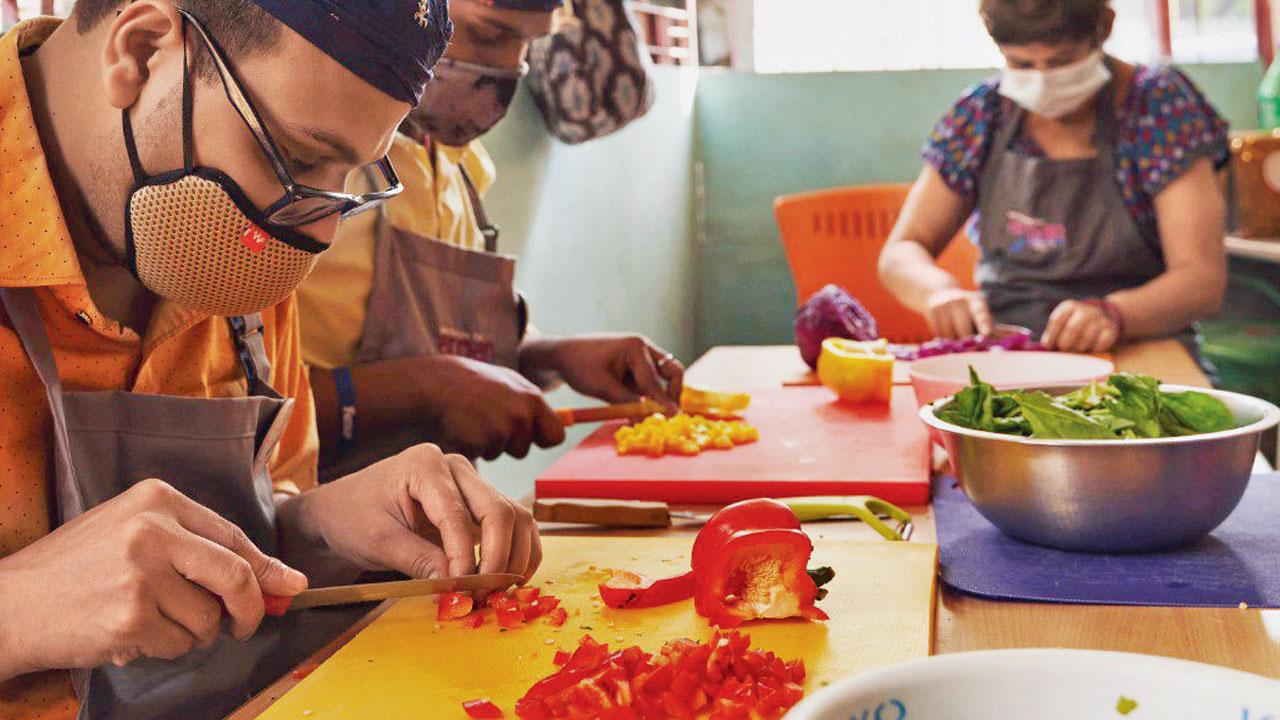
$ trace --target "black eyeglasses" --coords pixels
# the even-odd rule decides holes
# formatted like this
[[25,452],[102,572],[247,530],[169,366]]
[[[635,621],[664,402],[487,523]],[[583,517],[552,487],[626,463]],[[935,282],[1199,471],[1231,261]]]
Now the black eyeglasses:
[[345,218],[376,208],[402,192],[403,188],[389,159],[385,156],[371,167],[376,167],[387,183],[386,189],[360,194],[328,191],[300,184],[294,180],[265,126],[217,44],[198,19],[180,7],[178,11],[195,30],[209,52],[230,102],[258,142],[285,191],[282,197],[264,210],[270,222],[286,227],[302,226],[336,214]]

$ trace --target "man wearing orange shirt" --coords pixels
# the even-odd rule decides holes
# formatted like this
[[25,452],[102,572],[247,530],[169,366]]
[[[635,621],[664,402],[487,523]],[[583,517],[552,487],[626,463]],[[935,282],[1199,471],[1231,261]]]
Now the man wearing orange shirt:
[[[506,571],[528,576],[541,560],[536,529],[529,514],[493,490],[464,460],[423,445],[317,490],[315,486],[317,446],[313,401],[301,359],[293,291],[333,236],[340,217],[376,206],[398,191],[399,183],[385,155],[395,129],[419,98],[452,30],[442,0],[80,0],[70,20],[24,22],[0,39],[0,718],[217,717],[241,700],[256,680],[253,670],[279,639],[281,624],[263,621],[263,593],[292,595],[312,585],[350,582],[365,570],[395,570],[419,577]],[[366,164],[382,183],[361,196],[339,193],[348,172]]]

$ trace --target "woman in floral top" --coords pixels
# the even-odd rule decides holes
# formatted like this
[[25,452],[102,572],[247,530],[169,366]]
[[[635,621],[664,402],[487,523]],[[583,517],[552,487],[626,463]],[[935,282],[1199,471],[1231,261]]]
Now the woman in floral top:
[[[937,335],[951,338],[990,330],[995,322],[1019,323],[1041,333],[1049,349],[1104,352],[1123,339],[1176,335],[1194,350],[1194,322],[1218,308],[1226,285],[1224,201],[1214,173],[1228,160],[1226,123],[1187,77],[1172,67],[1132,65],[1103,54],[1100,47],[1109,35],[1115,17],[1106,0],[981,0],[981,15],[1007,63],[1000,76],[971,88],[943,117],[925,145],[924,166],[880,259],[880,276],[903,302],[926,316]],[[976,273],[980,292],[965,291],[934,260],[970,216],[970,235],[983,251]]]

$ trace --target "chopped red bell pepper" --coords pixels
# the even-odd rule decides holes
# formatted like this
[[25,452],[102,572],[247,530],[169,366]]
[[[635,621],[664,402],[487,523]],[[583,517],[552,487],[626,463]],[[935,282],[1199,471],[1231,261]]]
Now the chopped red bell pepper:
[[539,598],[541,591],[539,587],[526,587],[517,587],[514,592],[514,596],[521,605],[527,605],[532,603]]
[[515,703],[515,712],[518,718],[522,720],[554,720],[554,716],[545,703],[537,699],[525,697]]
[[617,609],[630,609],[655,607],[668,604],[693,597],[696,582],[695,575],[692,571],[683,575],[655,580],[635,573],[614,570],[607,582],[598,586],[600,597],[607,606]]
[[801,529],[793,511],[781,503],[770,500],[752,500],[730,505],[712,517],[696,539],[693,551],[694,570],[697,575],[696,610],[714,625],[731,628],[751,619],[801,617],[812,619],[827,619],[826,614],[814,606],[819,589],[806,570],[813,544]]
[[794,511],[783,503],[770,499],[752,499],[728,505],[713,515],[698,533],[692,549],[692,567],[695,573],[712,560],[720,547],[729,541],[734,534],[746,530],[775,529],[781,528],[799,530],[801,525]]
[[455,592],[440,593],[438,604],[437,620],[443,621],[460,619],[466,617],[473,609],[474,600],[471,594]]
[[553,627],[563,627],[567,621],[568,615],[566,609],[557,607],[546,615],[547,619],[547,623]]
[[536,684],[514,707],[520,720],[549,720],[590,718],[604,720],[660,720],[701,717],[705,713],[723,720],[777,720],[803,697],[803,688],[789,680],[796,661],[787,662],[769,652],[750,648],[750,637],[736,633],[716,634],[706,644],[687,639],[671,640],[655,655],[634,646],[616,652],[586,636],[572,655],[559,651],[553,661],[562,668]]
[[463,708],[468,717],[483,720],[499,719],[505,717],[504,712],[488,698],[482,698],[463,702]]
[[471,629],[475,629],[481,627],[484,623],[484,611],[481,609],[474,611],[462,619],[461,624],[464,628]]
[[495,610],[496,621],[501,628],[510,629],[524,625],[524,614],[518,604],[513,602],[499,606]]
[[558,608],[559,603],[559,599],[553,596],[544,596],[540,597],[534,596],[527,604],[517,595],[517,601],[520,605],[525,621],[529,622],[550,612]]

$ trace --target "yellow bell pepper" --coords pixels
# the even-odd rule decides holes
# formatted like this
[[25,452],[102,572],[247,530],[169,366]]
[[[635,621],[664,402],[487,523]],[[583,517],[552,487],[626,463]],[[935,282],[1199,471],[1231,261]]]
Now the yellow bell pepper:
[[680,398],[680,408],[684,413],[714,418],[739,418],[751,403],[751,395],[744,393],[731,393],[716,391],[686,383],[683,387]]
[[894,357],[890,352],[886,340],[862,342],[838,338],[829,338],[823,341],[817,369],[818,376],[822,384],[834,391],[842,401],[853,403],[874,403],[889,404],[892,394]]
[[730,449],[737,445],[758,441],[759,431],[745,422],[716,420],[680,413],[670,418],[659,413],[651,416],[636,424],[619,428],[614,436],[616,450],[619,455],[645,455],[660,457],[665,454],[696,455],[705,449]]

